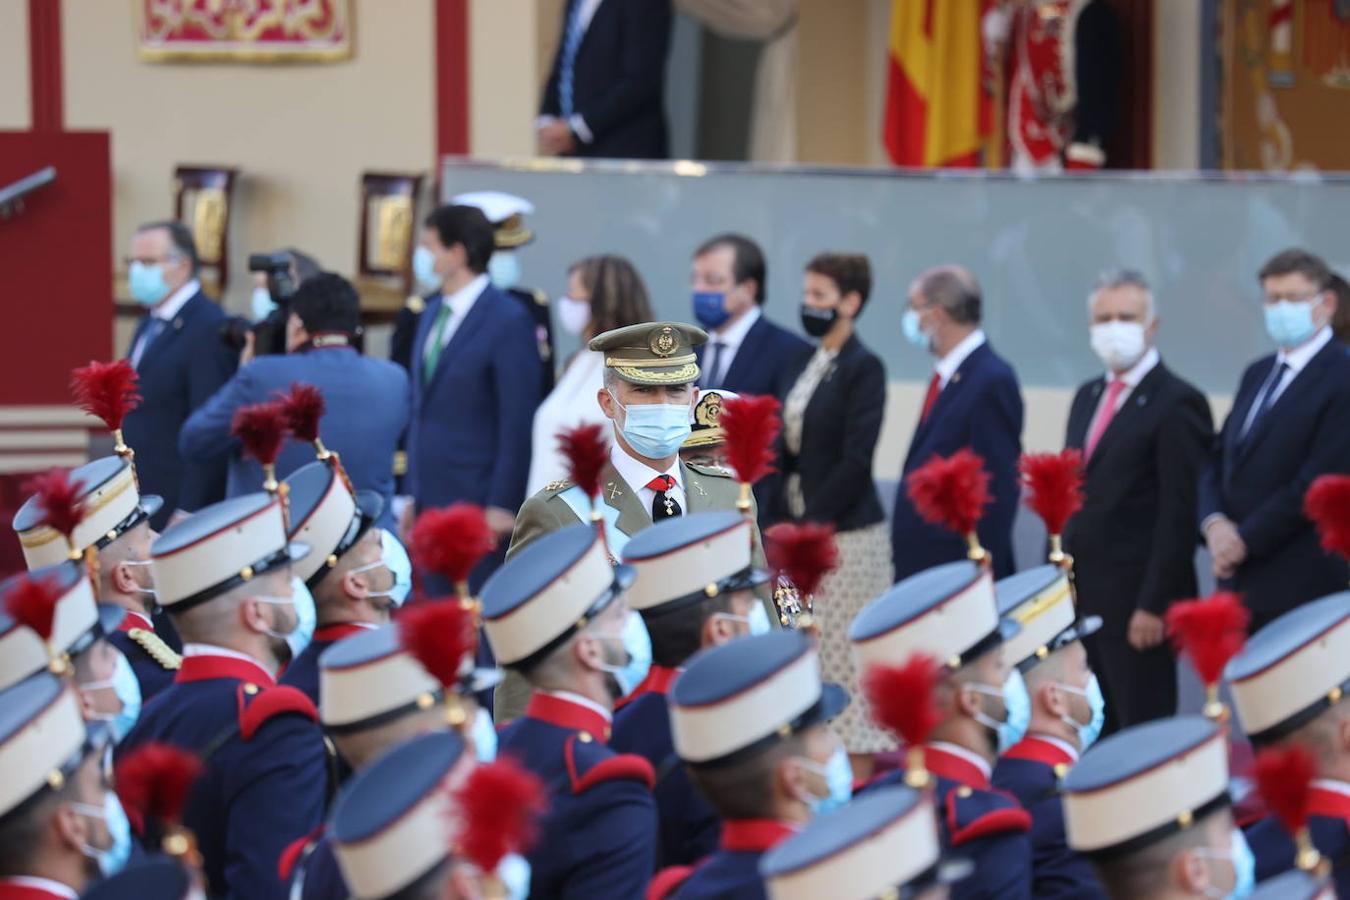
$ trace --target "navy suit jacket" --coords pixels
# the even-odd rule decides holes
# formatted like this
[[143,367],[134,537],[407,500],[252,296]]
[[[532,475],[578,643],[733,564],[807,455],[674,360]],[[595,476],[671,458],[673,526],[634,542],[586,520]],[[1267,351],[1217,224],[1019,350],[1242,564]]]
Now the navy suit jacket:
[[[259,491],[264,477],[260,464],[242,455],[240,442],[230,433],[233,416],[239,408],[273,399],[296,382],[310,383],[321,391],[326,407],[319,433],[327,449],[337,452],[355,489],[379,492],[386,501],[381,527],[394,528],[388,503],[393,493],[393,457],[408,422],[411,392],[407,375],[399,366],[387,361],[364,356],[349,347],[333,347],[300,353],[260,356],[242,368],[185,422],[177,440],[183,458],[198,461],[229,461],[227,497]],[[283,478],[315,459],[313,446],[288,440],[277,462],[277,478]]]
[[434,297],[419,320],[411,358],[412,414],[407,440],[408,462],[407,488],[420,508],[438,507],[462,500],[515,512],[523,502],[530,460],[532,419],[540,398],[539,366],[533,320],[517,302],[489,285],[474,303],[441,353],[429,383],[423,380],[423,350],[444,298]]
[[[589,145],[578,138],[578,157],[667,158],[667,129],[663,104],[666,63],[672,27],[671,0],[602,0],[587,28],[576,54],[573,69],[573,113],[581,115],[593,138]],[[541,115],[560,117],[559,79],[563,48],[572,12],[580,0],[569,0],[564,9],[559,41],[541,103]]]
[[[768,395],[784,398],[813,349],[806,340],[761,316],[748,331],[721,383],[713,384],[705,374],[700,380],[700,386],[706,388],[718,387],[741,394]],[[707,359],[710,345],[716,338],[711,333],[709,343],[694,349],[701,368]]]
[[1350,572],[1345,562],[1321,549],[1315,529],[1302,511],[1303,497],[1315,477],[1330,472],[1350,472],[1350,356],[1334,339],[1317,353],[1256,422],[1244,440],[1239,436],[1248,414],[1276,359],[1273,355],[1256,361],[1244,371],[1234,403],[1199,484],[1199,521],[1220,512],[1236,523],[1248,554],[1228,586],[1241,593],[1254,615],[1253,629],[1310,600],[1345,589]]
[[965,558],[967,551],[965,539],[942,527],[926,523],[919,517],[907,495],[905,477],[936,454],[945,457],[967,446],[982,457],[991,477],[990,490],[993,497],[977,529],[980,542],[991,555],[996,579],[1013,574],[1012,529],[1020,491],[1017,467],[1020,455],[1024,410],[1019,384],[1013,369],[986,342],[974,350],[961,364],[935,402],[928,418],[917,425],[902,471],[892,521],[892,545],[895,577],[897,581],[930,567]]
[[[225,498],[225,460],[188,461],[179,454],[178,435],[185,420],[229,379],[237,366],[237,354],[225,345],[218,332],[226,316],[212,300],[199,290],[142,353],[138,369],[141,404],[124,419],[124,440],[133,448],[141,493],[162,495],[165,504],[151,524],[160,530],[175,509],[193,510]],[[151,317],[144,316],[129,347],[134,348]]]

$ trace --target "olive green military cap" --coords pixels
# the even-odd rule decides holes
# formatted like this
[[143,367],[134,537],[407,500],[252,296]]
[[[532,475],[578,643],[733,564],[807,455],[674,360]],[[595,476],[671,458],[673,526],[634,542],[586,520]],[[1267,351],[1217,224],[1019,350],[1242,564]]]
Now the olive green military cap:
[[702,329],[676,321],[637,324],[607,331],[592,338],[588,345],[590,349],[604,354],[604,365],[622,379],[634,384],[663,385],[690,383],[697,381],[700,373],[693,347],[706,343],[708,336]]

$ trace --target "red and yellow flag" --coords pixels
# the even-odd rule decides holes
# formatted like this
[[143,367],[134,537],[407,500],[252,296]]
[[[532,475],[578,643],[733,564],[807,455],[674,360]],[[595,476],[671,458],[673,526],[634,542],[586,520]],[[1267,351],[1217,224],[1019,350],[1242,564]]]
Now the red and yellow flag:
[[882,136],[892,161],[899,167],[972,167],[979,164],[979,152],[991,130],[992,108],[983,88],[985,66],[980,19],[993,0],[893,0],[890,31],[888,91]]

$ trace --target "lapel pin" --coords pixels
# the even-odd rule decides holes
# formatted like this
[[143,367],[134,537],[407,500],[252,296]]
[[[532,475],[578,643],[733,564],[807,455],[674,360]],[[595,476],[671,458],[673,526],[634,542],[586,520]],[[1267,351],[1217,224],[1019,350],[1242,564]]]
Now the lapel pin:
[[182,328],[183,324],[183,320],[180,318],[176,318],[173,322],[173,327],[177,330]]
[[962,373],[958,372],[954,373],[950,380],[954,384],[960,382]]
[[609,490],[609,499],[613,500],[623,495],[623,492],[619,490],[614,482],[610,482],[606,485]]

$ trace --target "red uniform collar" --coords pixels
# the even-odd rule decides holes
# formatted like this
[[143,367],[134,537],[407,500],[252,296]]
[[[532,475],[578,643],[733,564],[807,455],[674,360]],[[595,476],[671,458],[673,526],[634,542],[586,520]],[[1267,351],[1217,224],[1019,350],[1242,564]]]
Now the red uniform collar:
[[585,732],[598,741],[607,742],[611,733],[610,722],[601,714],[587,707],[556,696],[536,691],[530,697],[525,712],[525,717],[534,719],[566,729]]
[[[47,889],[39,883],[35,884],[26,883],[29,879],[18,879],[0,878],[0,900],[64,900],[69,896],[75,896],[73,889],[68,889],[70,893],[66,894]],[[37,879],[30,879],[34,881],[40,881]]]
[[153,622],[142,614],[131,610],[126,610],[124,618],[117,628],[118,632],[128,632],[134,628],[138,628],[153,632],[154,628]]
[[939,747],[928,745],[924,746],[924,764],[926,769],[933,774],[972,788],[986,789],[990,787],[989,777],[970,761]]
[[646,693],[657,693],[663,696],[667,694],[676,677],[681,673],[683,669],[652,665],[647,675],[632,692],[616,703],[616,711]]
[[217,679],[230,679],[257,684],[266,687],[274,686],[275,682],[272,676],[259,664],[249,661],[226,656],[202,655],[184,656],[175,683],[186,683]]
[[1028,735],[1021,741],[1003,753],[1002,758],[1037,762],[1053,768],[1059,766],[1072,766],[1076,761],[1063,749],[1052,742],[1041,739],[1033,735]]
[[1350,825],[1350,796],[1338,791],[1328,789],[1314,784],[1310,791],[1309,814],[1327,818],[1340,819]]
[[798,829],[791,824],[775,819],[732,819],[723,821],[720,845],[723,850],[730,852],[764,852],[797,833]]
[[371,629],[375,626],[365,623],[336,623],[316,628],[312,640],[333,643]]

